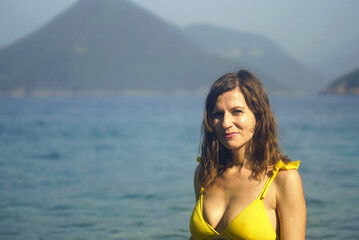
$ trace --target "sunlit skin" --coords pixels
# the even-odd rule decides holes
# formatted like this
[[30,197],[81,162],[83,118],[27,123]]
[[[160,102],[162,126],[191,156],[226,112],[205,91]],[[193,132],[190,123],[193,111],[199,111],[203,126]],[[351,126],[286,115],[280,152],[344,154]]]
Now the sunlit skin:
[[[254,114],[250,111],[242,94],[238,88],[224,93],[218,97],[212,114],[213,120],[212,125],[217,138],[223,146],[230,150],[232,157],[233,167],[229,168],[217,178],[214,184],[204,193],[203,202],[203,214],[207,222],[219,233],[223,232],[236,216],[258,197],[266,182],[272,169],[271,165],[259,180],[254,178],[252,174],[251,161],[246,158],[245,153],[246,146],[253,136],[255,129],[256,122]],[[270,222],[273,228],[282,239],[305,239],[305,229],[306,209],[301,180],[297,170],[290,170],[288,171],[280,171],[269,188],[266,196],[263,200],[264,206]],[[201,167],[199,164],[195,173],[194,185],[197,200],[200,194],[200,189],[199,176]]]

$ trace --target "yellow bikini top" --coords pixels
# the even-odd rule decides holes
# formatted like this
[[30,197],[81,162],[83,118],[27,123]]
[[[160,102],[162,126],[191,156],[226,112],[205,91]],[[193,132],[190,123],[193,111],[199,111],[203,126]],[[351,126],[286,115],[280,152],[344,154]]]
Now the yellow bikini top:
[[264,207],[263,200],[269,187],[279,170],[298,169],[300,161],[291,162],[285,165],[281,160],[273,167],[273,174],[268,179],[260,194],[255,200],[236,216],[232,222],[220,233],[215,230],[204,218],[203,213],[203,187],[199,198],[192,213],[190,220],[190,230],[193,240],[206,240],[222,238],[225,239],[234,239],[238,240],[247,239],[277,239],[279,238],[274,230]]

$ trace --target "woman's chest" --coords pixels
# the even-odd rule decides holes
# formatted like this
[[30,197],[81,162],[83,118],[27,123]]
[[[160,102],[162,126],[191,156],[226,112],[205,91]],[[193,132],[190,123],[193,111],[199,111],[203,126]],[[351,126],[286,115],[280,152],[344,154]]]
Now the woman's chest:
[[208,223],[213,227],[218,230],[223,230],[242,212],[258,198],[264,185],[263,181],[251,181],[244,179],[237,179],[230,181],[227,179],[219,179],[211,188],[204,193],[203,200],[203,214]]
[[[270,222],[271,228],[276,229],[277,222],[276,207],[276,201],[275,192],[270,186],[268,191],[268,176],[263,179],[258,181],[238,178],[229,180],[225,178],[220,179],[209,189],[204,193],[202,201],[203,205],[203,217],[211,226],[219,232],[221,232],[228,228],[234,221],[237,221],[241,218],[250,218],[257,219],[256,216],[247,216],[250,215],[261,215],[265,222]],[[267,193],[265,198],[261,197],[265,189],[267,189]]]

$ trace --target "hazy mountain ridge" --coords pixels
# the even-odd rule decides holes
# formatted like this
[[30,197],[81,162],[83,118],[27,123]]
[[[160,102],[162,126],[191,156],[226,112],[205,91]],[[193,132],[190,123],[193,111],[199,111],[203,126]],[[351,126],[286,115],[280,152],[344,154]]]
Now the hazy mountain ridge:
[[330,84],[322,93],[329,94],[359,94],[359,68],[357,68],[357,69],[337,79]]
[[[226,72],[235,71],[241,68],[251,68],[259,75],[264,84],[273,91],[283,91],[292,87],[288,82],[274,77],[260,66],[252,66],[246,62],[249,59],[244,59],[245,64],[230,56],[211,52],[206,52],[180,29],[153,15],[144,9],[124,0],[120,1],[112,0],[82,0],[31,35],[0,51],[0,93],[32,94],[37,91],[60,92],[135,91],[151,91],[196,90],[207,87],[218,77]],[[274,50],[271,56],[275,56]],[[255,37],[252,42],[256,42]]]
[[275,81],[283,83],[298,91],[318,91],[324,87],[324,82],[322,78],[285,52],[279,45],[267,37],[259,34],[235,31],[206,24],[195,24],[184,29],[187,35],[207,52],[221,55],[232,59],[236,61],[245,63],[250,68],[254,68],[264,72],[272,77]]

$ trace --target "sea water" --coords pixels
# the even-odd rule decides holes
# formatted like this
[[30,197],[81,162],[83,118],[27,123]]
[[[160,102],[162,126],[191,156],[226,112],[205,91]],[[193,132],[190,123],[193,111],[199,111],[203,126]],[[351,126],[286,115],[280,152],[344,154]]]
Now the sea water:
[[[0,98],[0,239],[9,240],[26,239],[87,239],[189,239],[188,221],[195,203],[193,189],[193,176],[200,139],[200,128],[203,111],[204,96],[163,96],[69,97],[46,97]],[[301,159],[300,170],[308,209],[307,230],[307,239],[359,239],[359,182],[359,96],[271,96],[271,103],[280,128],[281,144],[285,152],[293,160]]]

